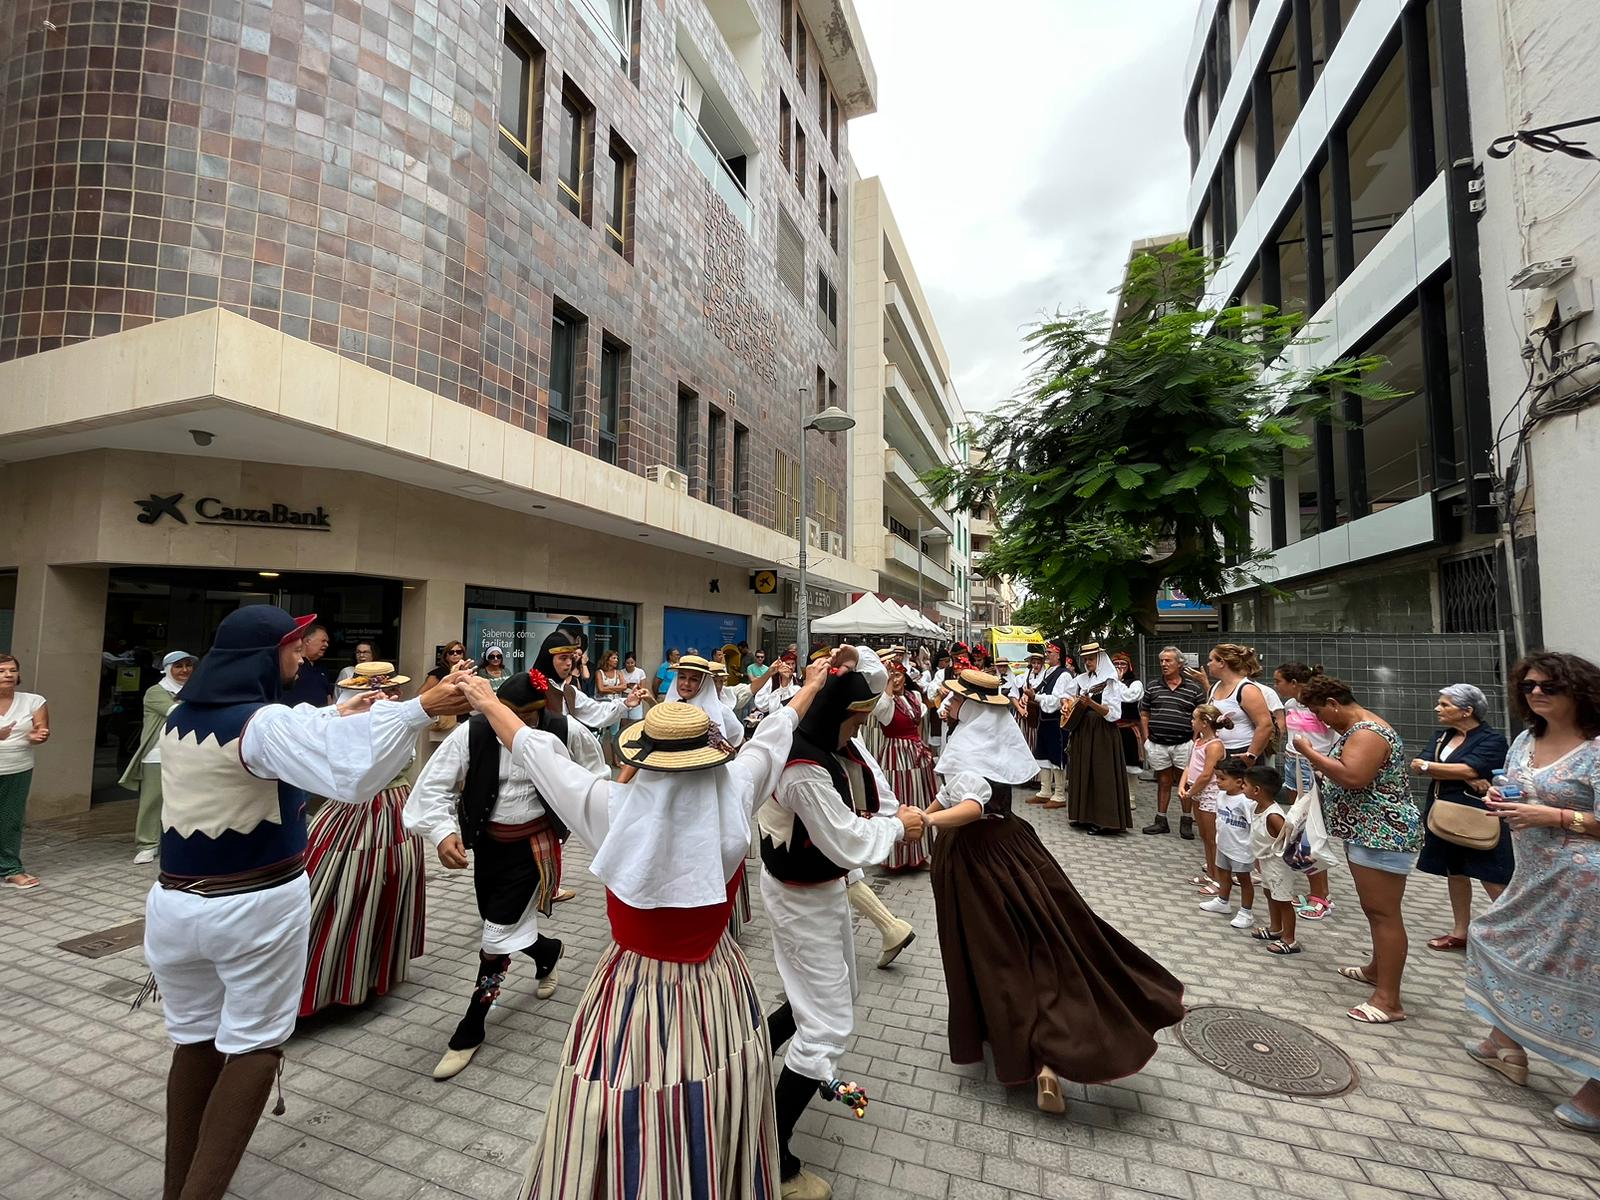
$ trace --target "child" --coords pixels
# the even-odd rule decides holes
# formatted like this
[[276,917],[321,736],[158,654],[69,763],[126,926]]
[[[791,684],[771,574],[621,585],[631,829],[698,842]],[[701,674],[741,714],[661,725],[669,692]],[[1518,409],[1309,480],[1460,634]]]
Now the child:
[[[1274,688],[1285,700],[1285,744],[1282,759],[1291,789],[1297,794],[1308,790],[1315,779],[1309,760],[1293,749],[1296,737],[1307,736],[1316,752],[1328,754],[1338,736],[1299,700],[1301,689],[1314,676],[1322,674],[1322,667],[1298,662],[1287,662],[1279,666],[1274,673]],[[1309,920],[1321,920],[1332,914],[1334,906],[1329,897],[1327,871],[1313,873],[1308,879],[1308,895],[1297,906],[1298,915]]]
[[1216,893],[1216,808],[1218,793],[1214,772],[1226,753],[1217,735],[1217,729],[1231,729],[1234,723],[1213,704],[1200,704],[1192,714],[1191,725],[1194,735],[1193,749],[1179,789],[1179,801],[1186,806],[1191,799],[1196,800],[1197,823],[1204,849],[1205,859],[1204,873],[1190,881],[1208,896]]
[[1220,794],[1216,807],[1216,835],[1217,839],[1215,876],[1218,888],[1217,895],[1199,905],[1202,911],[1222,915],[1233,911],[1229,899],[1235,878],[1240,886],[1241,906],[1230,922],[1231,927],[1242,930],[1253,927],[1254,886],[1251,878],[1252,860],[1250,849],[1250,801],[1243,795],[1244,778],[1250,767],[1239,757],[1228,757],[1218,766],[1215,773]]
[[1270,766],[1258,765],[1247,769],[1243,782],[1243,792],[1253,806],[1250,830],[1250,849],[1252,856],[1261,862],[1262,884],[1267,894],[1269,909],[1269,926],[1254,929],[1251,937],[1267,943],[1268,952],[1280,955],[1299,954],[1301,949],[1296,941],[1295,875],[1279,856],[1273,854],[1273,846],[1284,826],[1287,814],[1276,800],[1284,782],[1279,772]]

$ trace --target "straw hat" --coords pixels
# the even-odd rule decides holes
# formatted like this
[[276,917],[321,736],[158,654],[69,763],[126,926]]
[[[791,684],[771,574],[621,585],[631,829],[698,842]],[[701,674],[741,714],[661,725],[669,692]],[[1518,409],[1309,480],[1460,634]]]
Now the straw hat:
[[1085,654],[1094,654],[1102,652],[1102,646],[1096,641],[1091,641],[1080,646],[1080,653]]
[[1012,699],[1001,692],[1001,678],[997,675],[970,669],[962,670],[957,679],[945,683],[949,690],[966,699],[983,704],[1010,707]]
[[822,647],[813,651],[810,655],[808,661],[813,663],[823,659],[831,657],[833,650],[827,647]]
[[691,704],[680,702],[667,702],[650,707],[643,719],[622,732],[618,740],[618,753],[625,763],[645,769],[661,771],[694,771],[721,765],[733,757],[732,747],[716,748],[711,743],[709,718],[705,711]]
[[675,671],[708,674],[712,674],[712,664],[704,658],[698,655],[686,655],[681,655],[675,667]]
[[901,645],[893,645],[876,650],[877,656],[886,663],[904,657],[907,652],[905,647]]
[[391,663],[373,661],[354,665],[354,675],[338,682],[339,687],[354,690],[386,689],[401,686],[410,682],[410,677],[395,674],[395,667]]

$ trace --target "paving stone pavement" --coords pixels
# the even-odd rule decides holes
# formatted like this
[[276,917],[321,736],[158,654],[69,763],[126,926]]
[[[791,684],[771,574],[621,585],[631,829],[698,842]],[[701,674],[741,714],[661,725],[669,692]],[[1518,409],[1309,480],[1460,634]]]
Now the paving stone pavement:
[[[857,1033],[844,1074],[866,1084],[873,1100],[864,1121],[816,1103],[804,1119],[798,1149],[844,1200],[1171,1197],[1199,1200],[1424,1196],[1458,1200],[1600,1196],[1600,1140],[1561,1129],[1549,1114],[1574,1083],[1535,1059],[1533,1087],[1519,1090],[1463,1057],[1458,1043],[1475,1032],[1461,1005],[1461,956],[1427,952],[1421,942],[1449,926],[1443,880],[1414,875],[1404,906],[1414,946],[1406,977],[1407,1023],[1384,1028],[1358,1026],[1342,1014],[1365,995],[1332,968],[1361,960],[1369,943],[1347,876],[1334,875],[1335,917],[1302,926],[1303,956],[1273,959],[1220,918],[1200,913],[1188,885],[1200,844],[1169,837],[1094,838],[1069,831],[1062,812],[1026,811],[1091,905],[1185,980],[1190,1004],[1241,1004],[1299,1021],[1331,1037],[1358,1065],[1360,1084],[1344,1097],[1295,1100],[1236,1084],[1197,1062],[1168,1031],[1144,1072],[1109,1086],[1064,1085],[1072,1106],[1064,1119],[1038,1114],[1028,1093],[1007,1093],[983,1069],[951,1066],[943,1030],[946,1002],[927,878],[876,878],[889,905],[917,924],[920,936],[890,971],[875,971],[876,933],[857,930],[863,970]],[[458,1080],[436,1084],[429,1073],[458,1017],[474,971],[477,922],[468,874],[430,870],[428,951],[397,990],[359,1010],[338,1010],[302,1024],[288,1051],[286,1115],[264,1117],[230,1193],[248,1200],[434,1200],[512,1196],[530,1149],[573,1007],[606,939],[602,893],[580,849],[567,859],[578,898],[558,909],[550,931],[568,944],[559,992],[548,1002],[534,999],[531,970],[519,962],[490,1021],[488,1044]],[[11,1200],[147,1199],[159,1195],[164,1076],[169,1050],[155,1006],[130,1013],[129,1000],[146,973],[137,948],[94,961],[63,952],[56,943],[139,917],[154,869],[131,865],[132,805],[113,803],[85,817],[28,829],[24,859],[46,883],[32,892],[0,894],[0,1195]],[[778,994],[765,917],[759,913],[743,942],[765,996]]]

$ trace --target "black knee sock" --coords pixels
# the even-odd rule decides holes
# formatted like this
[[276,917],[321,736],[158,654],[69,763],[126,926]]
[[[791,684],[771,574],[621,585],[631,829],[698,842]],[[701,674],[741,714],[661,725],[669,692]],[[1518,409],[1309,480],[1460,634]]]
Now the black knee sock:
[[453,1050],[463,1050],[480,1045],[485,1039],[485,1022],[490,1008],[498,995],[511,961],[509,955],[491,956],[480,952],[480,965],[476,984],[466,1012],[447,1045]]
[[812,1098],[819,1094],[819,1081],[798,1074],[786,1065],[780,1075],[775,1090],[775,1104],[780,1153],[780,1179],[791,1180],[803,1169],[800,1161],[790,1150],[791,1139],[798,1121]]
[[562,940],[550,938],[540,935],[533,945],[523,948],[522,952],[533,960],[536,966],[536,979],[542,979],[548,976],[555,968],[562,954],[563,944]]
[[767,1020],[771,1050],[775,1054],[792,1038],[796,1031],[796,1024],[791,1004],[787,1000],[770,1014]]

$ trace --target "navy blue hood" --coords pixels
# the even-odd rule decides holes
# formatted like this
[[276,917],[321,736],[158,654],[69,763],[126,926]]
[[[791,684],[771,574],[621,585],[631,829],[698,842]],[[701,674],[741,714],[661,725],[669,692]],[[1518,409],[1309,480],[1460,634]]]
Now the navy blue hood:
[[193,707],[278,702],[283,688],[279,665],[279,648],[315,620],[315,615],[297,618],[277,606],[251,605],[231,613],[220,623],[212,647],[202,658],[183,692],[183,704]]

